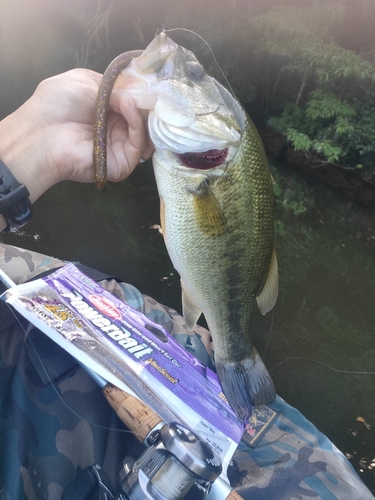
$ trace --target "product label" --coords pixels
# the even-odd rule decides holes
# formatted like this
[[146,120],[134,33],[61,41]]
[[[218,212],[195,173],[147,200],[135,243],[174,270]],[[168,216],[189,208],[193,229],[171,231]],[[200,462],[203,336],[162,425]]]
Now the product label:
[[[243,427],[231,409],[224,395],[217,375],[207,368],[196,358],[179,344],[164,329],[105,290],[81,272],[72,264],[68,264],[54,273],[36,282],[18,286],[8,292],[14,299],[6,299],[21,312],[25,308],[66,339],[120,380],[125,382],[131,370],[133,379],[138,377],[175,415],[181,415],[183,421],[204,438],[220,456],[222,460],[234,451],[243,434]],[[127,376],[122,375],[125,365]],[[75,351],[70,352],[80,360]],[[131,390],[138,391],[129,383]],[[36,290],[37,282],[42,283]]]
[[[68,304],[71,309],[109,340],[120,355],[127,355],[175,395],[206,420],[214,425],[227,435],[235,437],[238,433],[238,421],[224,397],[216,374],[210,373],[210,380],[206,375],[206,367],[196,358],[179,344],[159,325],[150,321],[147,317],[122,302],[103,289],[99,290],[98,285],[88,282],[86,277],[74,265],[67,265],[45,279]],[[91,291],[95,285],[95,294]],[[217,416],[222,415],[222,420]]]

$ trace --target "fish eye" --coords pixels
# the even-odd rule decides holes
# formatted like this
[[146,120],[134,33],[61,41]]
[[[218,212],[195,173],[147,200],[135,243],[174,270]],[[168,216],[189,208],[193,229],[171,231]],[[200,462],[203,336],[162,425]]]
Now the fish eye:
[[204,69],[202,65],[196,61],[189,61],[187,64],[187,72],[188,76],[194,79],[199,79],[203,77],[205,73]]

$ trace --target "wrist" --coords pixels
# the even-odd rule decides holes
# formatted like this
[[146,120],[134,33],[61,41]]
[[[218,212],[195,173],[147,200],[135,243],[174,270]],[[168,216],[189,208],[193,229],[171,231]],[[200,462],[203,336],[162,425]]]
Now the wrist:
[[43,156],[43,150],[44,142],[41,128],[29,101],[0,122],[0,158],[6,165],[20,184],[25,185],[30,194],[30,201],[33,203],[50,187],[56,182],[49,174],[49,170],[45,164],[46,162]]
[[33,214],[31,203],[29,198],[30,194],[28,190],[24,185],[20,184],[2,160],[0,160],[0,212],[6,221],[7,223],[7,231],[15,231],[27,223],[32,218]]

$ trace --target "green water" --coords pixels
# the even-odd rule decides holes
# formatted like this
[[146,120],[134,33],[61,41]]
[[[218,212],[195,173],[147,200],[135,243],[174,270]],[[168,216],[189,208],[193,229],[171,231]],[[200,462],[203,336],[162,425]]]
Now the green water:
[[[274,170],[274,175],[281,189],[277,189],[277,244],[280,272],[280,289],[278,302],[273,312],[264,317],[256,316],[254,326],[255,343],[271,372],[279,395],[296,407],[322,431],[347,455],[365,483],[375,492],[375,469],[370,468],[375,455],[375,341],[374,336],[375,314],[375,223],[375,213],[342,198],[328,188],[297,176],[286,167],[279,165]],[[67,183],[54,187],[35,205],[36,216],[23,230],[21,235],[1,235],[2,241],[68,260],[79,261],[105,271],[133,284],[159,301],[181,311],[179,278],[168,259],[161,235],[152,226],[159,223],[158,200],[150,164],[145,164],[125,183],[108,185],[104,191],[98,192],[93,186]]]
[[278,171],[285,175],[282,183],[293,199],[300,201],[307,210],[296,217],[291,209],[286,210],[279,201],[277,212],[279,223],[278,249],[280,272],[280,295],[274,313],[270,340],[259,334],[259,349],[262,354],[268,341],[265,360],[275,381],[279,394],[303,413],[346,454],[366,484],[375,491],[375,470],[370,467],[375,455],[375,398],[375,304],[375,213],[344,200],[331,190],[319,184],[313,184],[292,175],[290,171],[279,167]]

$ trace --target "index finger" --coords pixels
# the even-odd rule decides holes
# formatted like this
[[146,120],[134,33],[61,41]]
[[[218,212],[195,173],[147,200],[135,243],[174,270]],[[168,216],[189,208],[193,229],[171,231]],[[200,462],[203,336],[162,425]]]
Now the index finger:
[[129,136],[124,146],[126,156],[130,165],[134,165],[138,164],[141,158],[146,159],[150,157],[154,148],[148,134],[147,126],[148,110],[140,110],[137,108],[133,99],[129,94],[122,94],[119,104],[120,104],[120,112],[127,123]]

